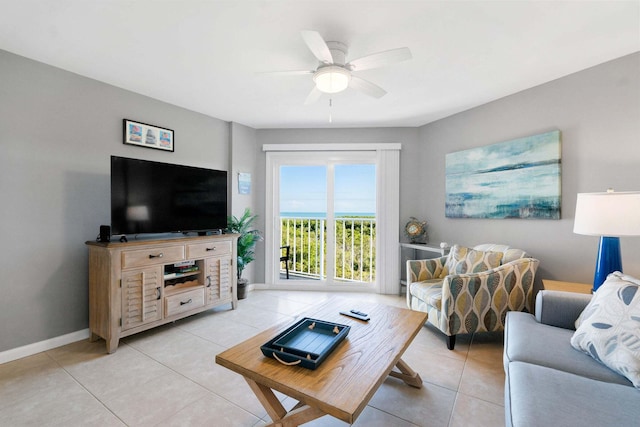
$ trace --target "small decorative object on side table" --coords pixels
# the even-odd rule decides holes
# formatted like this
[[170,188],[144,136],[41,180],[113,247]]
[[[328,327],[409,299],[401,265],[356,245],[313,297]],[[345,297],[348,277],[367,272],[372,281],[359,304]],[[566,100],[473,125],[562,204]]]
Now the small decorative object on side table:
[[552,290],[570,292],[576,293],[591,294],[592,292],[592,284],[587,284],[571,282],[559,281],[543,279],[543,286],[545,290]]
[[426,231],[427,223],[426,221],[419,221],[414,217],[410,217],[410,219],[405,226],[405,233],[410,240],[411,243],[417,243],[422,237],[423,243],[427,243],[428,239]]

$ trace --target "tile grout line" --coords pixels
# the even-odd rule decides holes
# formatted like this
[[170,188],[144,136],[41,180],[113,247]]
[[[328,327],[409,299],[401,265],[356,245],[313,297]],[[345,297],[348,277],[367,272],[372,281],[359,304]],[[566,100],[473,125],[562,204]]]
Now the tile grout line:
[[61,369],[77,384],[83,389],[98,403],[103,407],[123,424],[123,425],[128,426],[128,424],[121,418],[110,408],[100,399],[92,392],[78,379],[54,358],[49,354],[49,350],[43,352]]
[[[195,380],[188,377],[162,362],[156,359],[150,355],[128,343],[123,343],[141,354],[166,368],[172,372],[194,384],[201,388],[206,392],[229,403],[243,411],[253,416],[259,420],[261,419],[259,416],[253,413],[224,397],[209,389],[204,385]],[[198,401],[202,400],[205,396],[202,397],[202,398],[190,403],[185,406],[178,409],[176,413],[172,414],[171,416],[175,415],[179,412]],[[183,331],[195,337],[208,342],[211,342],[201,337],[194,335],[187,331]],[[172,327],[177,327],[173,321]],[[220,345],[215,343],[213,344]]]
[[[244,412],[260,420],[262,419],[257,415],[240,406],[236,403],[208,388],[203,384],[201,384],[196,380],[190,378],[163,363],[152,356],[137,348],[130,344],[126,343],[125,344],[146,357],[165,367],[166,368],[203,389],[207,392],[225,401],[238,408]],[[224,348],[228,348],[226,346],[216,343],[194,334],[187,330],[181,329],[173,321],[171,325],[177,329],[198,339],[217,345]],[[182,410],[195,402],[191,402],[190,404],[178,410],[178,412]]]

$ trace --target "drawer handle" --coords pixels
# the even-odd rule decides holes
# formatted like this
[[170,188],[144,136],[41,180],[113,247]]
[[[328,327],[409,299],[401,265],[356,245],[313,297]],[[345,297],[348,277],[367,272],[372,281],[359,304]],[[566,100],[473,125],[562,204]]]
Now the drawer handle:
[[206,277],[207,281],[207,283],[206,287],[211,287],[212,283],[212,276],[210,275]]
[[181,306],[184,305],[190,304],[192,301],[191,297],[190,299],[185,302],[181,301],[180,304]]
[[216,247],[215,246],[211,248],[206,248],[206,251],[212,251],[216,250]]
[[150,259],[159,258],[161,258],[165,255],[162,253],[160,253],[156,255],[150,254],[149,257]]
[[161,292],[160,287],[157,287],[156,290],[157,292],[157,296],[156,300],[160,300],[161,298]]

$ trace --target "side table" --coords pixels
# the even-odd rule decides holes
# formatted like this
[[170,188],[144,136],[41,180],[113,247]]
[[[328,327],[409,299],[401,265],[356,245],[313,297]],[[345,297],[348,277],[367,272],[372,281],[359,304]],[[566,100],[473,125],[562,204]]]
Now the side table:
[[577,283],[573,282],[557,281],[553,280],[543,279],[542,281],[544,290],[552,290],[570,292],[576,293],[591,294],[593,286],[592,284]]

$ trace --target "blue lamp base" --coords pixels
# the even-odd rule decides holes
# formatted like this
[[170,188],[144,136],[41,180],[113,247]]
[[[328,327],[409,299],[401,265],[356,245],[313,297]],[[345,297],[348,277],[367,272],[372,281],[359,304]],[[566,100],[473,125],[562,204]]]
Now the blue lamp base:
[[593,286],[594,293],[606,279],[609,274],[615,271],[619,271],[622,272],[622,268],[620,242],[618,237],[601,236],[600,240],[596,264],[596,267]]

